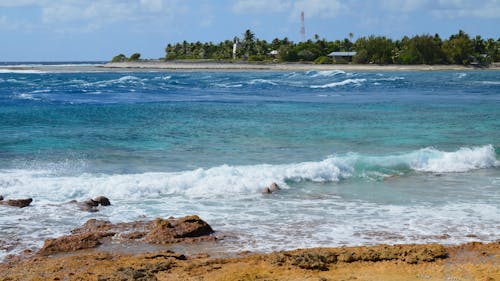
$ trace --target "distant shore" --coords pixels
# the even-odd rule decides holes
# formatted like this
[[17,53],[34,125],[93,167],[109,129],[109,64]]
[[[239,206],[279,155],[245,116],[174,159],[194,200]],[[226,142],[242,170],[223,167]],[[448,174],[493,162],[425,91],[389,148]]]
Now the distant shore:
[[17,65],[0,65],[0,73],[43,73],[50,72],[61,73],[84,72],[132,72],[169,71],[312,71],[327,71],[332,70],[355,71],[460,71],[495,70],[500,70],[500,63],[495,63],[487,67],[456,65],[397,65],[393,64],[389,65],[365,64],[324,64],[302,63],[274,63],[252,62],[222,62],[210,60],[187,60],[173,61],[145,60],[143,61],[119,62],[110,62],[103,64],[74,64],[62,65],[58,64],[50,65],[51,64],[44,65],[40,64],[32,65],[27,64]]
[[322,64],[300,63],[260,63],[232,62],[198,61],[147,61],[125,62],[112,62],[104,64],[103,68],[112,69],[127,69],[142,70],[146,69],[153,70],[169,70],[173,71],[180,70],[188,71],[192,70],[229,71],[297,71],[320,70],[318,71],[331,70],[360,71],[444,71],[448,70],[452,71],[471,70],[500,70],[500,65],[494,64],[488,67],[483,67],[456,65],[387,65],[365,64]]

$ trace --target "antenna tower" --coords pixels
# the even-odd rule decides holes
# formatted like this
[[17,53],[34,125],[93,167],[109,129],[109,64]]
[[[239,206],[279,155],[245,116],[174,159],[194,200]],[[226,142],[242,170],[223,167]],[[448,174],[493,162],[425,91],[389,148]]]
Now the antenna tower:
[[301,27],[300,29],[301,41],[305,41],[305,30],[304,17],[304,13],[302,10],[301,15]]

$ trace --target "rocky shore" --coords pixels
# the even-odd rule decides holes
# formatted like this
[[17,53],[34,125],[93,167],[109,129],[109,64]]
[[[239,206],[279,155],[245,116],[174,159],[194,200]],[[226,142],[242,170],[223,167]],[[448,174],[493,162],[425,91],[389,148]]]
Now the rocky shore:
[[[188,255],[181,250],[207,242],[217,244],[221,248],[225,247],[223,241],[218,241],[216,233],[207,223],[196,215],[179,218],[160,218],[150,221],[140,221],[114,224],[108,221],[92,219],[64,236],[47,240],[42,248],[36,253],[25,252],[23,256],[12,256],[0,265],[0,280],[205,280],[483,280],[487,281],[500,280],[500,242],[485,244],[477,242],[452,246],[445,246],[437,244],[417,245],[387,245],[352,247],[301,249],[266,254],[242,253],[235,257],[213,257],[202,251]],[[152,248],[148,245],[173,245],[183,245],[180,251],[174,252],[165,248]],[[116,251],[116,245],[120,246],[121,251]]]

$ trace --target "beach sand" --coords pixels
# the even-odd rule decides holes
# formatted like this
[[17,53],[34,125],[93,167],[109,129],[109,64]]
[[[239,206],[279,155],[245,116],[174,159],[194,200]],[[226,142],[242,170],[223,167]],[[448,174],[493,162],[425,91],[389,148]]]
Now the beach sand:
[[453,65],[387,65],[365,64],[327,64],[323,65],[307,63],[249,63],[237,62],[233,63],[206,61],[174,61],[170,62],[158,61],[140,61],[136,62],[109,62],[102,67],[109,69],[139,69],[174,70],[199,70],[222,71],[255,71],[259,70],[266,71],[302,71],[315,70],[319,71],[330,70],[359,71],[418,71],[469,70],[492,69],[500,69],[497,65],[492,65],[488,68],[480,68],[471,66]]

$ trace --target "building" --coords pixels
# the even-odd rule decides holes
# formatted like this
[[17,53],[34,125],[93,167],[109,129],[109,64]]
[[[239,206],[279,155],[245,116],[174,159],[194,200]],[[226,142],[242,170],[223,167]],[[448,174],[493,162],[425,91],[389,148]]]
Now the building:
[[357,52],[353,51],[351,52],[332,52],[329,54],[328,55],[330,58],[331,56],[334,61],[335,62],[352,62],[354,56],[356,56]]

